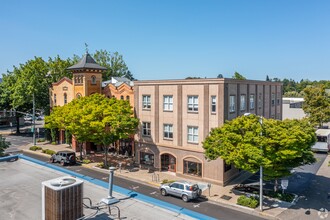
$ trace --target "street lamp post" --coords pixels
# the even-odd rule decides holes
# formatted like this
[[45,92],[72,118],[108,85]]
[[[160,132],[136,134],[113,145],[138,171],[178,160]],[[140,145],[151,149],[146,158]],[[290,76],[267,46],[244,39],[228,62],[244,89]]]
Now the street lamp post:
[[[261,164],[260,166],[260,187],[259,198],[260,210],[262,213],[263,209],[263,168]],[[261,115],[259,118],[259,122],[261,126],[262,129],[263,127],[263,118]],[[248,116],[253,113],[245,113],[244,116]],[[262,151],[263,150],[261,144],[260,147],[261,153]],[[264,135],[263,134],[262,131],[261,129],[260,136]]]
[[35,126],[35,95],[33,92],[33,113],[32,115],[33,119],[32,117],[33,121],[33,144],[34,146],[36,145],[36,141]]

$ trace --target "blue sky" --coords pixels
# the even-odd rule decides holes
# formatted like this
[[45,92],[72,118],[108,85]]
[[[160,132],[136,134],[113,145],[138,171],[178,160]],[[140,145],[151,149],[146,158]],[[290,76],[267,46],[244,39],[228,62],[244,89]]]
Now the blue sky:
[[329,79],[330,67],[330,1],[324,0],[272,0],[232,0],[228,1],[214,0],[129,0],[97,0],[91,1],[83,0],[77,1],[60,0],[54,1],[13,0],[0,2],[0,73],[4,73],[7,69],[11,70],[13,65],[18,65],[38,55],[45,59],[59,55],[63,58],[72,57],[73,54],[82,55],[85,50],[85,41],[89,46],[89,50],[92,54],[95,50],[104,49],[122,54],[130,70],[137,79],[177,79],[193,76],[212,78],[221,73],[226,77],[231,77],[235,71],[250,79],[265,80],[267,74],[271,77],[314,80]]

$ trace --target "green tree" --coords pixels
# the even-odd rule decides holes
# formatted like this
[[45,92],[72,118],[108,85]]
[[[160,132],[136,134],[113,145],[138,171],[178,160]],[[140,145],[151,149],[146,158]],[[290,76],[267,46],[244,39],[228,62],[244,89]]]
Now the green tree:
[[264,119],[261,126],[258,116],[252,115],[239,117],[227,122],[221,127],[213,129],[203,143],[206,157],[212,160],[214,160],[220,157],[228,164],[232,164],[237,168],[245,170],[254,173],[259,170],[259,166],[263,166],[265,178],[269,180],[273,180],[277,183],[276,179],[290,175],[290,170],[301,165],[313,163],[315,159],[311,150],[311,146],[315,143],[316,139],[314,130],[306,120],[286,120],[282,121],[271,119]]
[[266,81],[271,81],[271,80],[267,74],[266,79]]
[[232,77],[234,79],[242,80],[246,80],[246,78],[242,75],[237,72],[236,71]]
[[218,74],[217,78],[224,78],[222,74]]
[[1,133],[0,136],[0,157],[4,155],[4,150],[8,148],[10,145],[10,143],[6,141],[4,137],[2,137]]
[[96,51],[93,55],[93,57],[98,64],[102,66],[107,68],[107,72],[106,70],[104,75],[103,73],[103,81],[108,80],[112,77],[126,77],[130,79],[130,80],[134,80],[134,78],[131,72],[129,71],[127,66],[124,60],[122,55],[121,55],[117,52],[112,53],[106,50],[96,50]]
[[113,143],[121,139],[125,139],[130,137],[130,135],[134,134],[138,125],[138,119],[134,117],[133,111],[128,101],[113,99],[109,99],[102,95],[98,94],[95,94],[86,98],[88,103],[86,111],[88,115],[86,115],[86,120],[89,120],[90,137],[90,141],[103,146],[105,153],[105,160],[104,165],[107,166],[108,146]]
[[310,122],[314,125],[318,125],[322,128],[323,123],[328,122],[330,119],[330,97],[328,93],[326,92],[325,88],[322,84],[321,86],[308,87],[304,89],[304,98],[303,109],[304,111],[307,115]]

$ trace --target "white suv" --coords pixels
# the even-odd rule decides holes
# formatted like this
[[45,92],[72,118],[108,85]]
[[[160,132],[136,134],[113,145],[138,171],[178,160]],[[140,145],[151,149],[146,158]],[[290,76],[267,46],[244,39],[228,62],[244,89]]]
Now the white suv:
[[193,184],[189,182],[185,181],[175,181],[177,182],[162,184],[160,187],[161,195],[165,196],[169,194],[170,195],[176,196],[182,198],[182,199],[184,202],[188,202],[189,200],[198,198],[201,195],[202,191],[198,186],[197,184]]

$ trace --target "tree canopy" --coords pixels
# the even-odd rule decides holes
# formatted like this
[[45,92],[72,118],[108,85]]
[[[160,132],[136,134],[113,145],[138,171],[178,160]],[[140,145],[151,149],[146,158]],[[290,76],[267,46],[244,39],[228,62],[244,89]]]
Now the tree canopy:
[[[95,94],[77,99],[61,107],[56,107],[49,117],[45,117],[46,127],[50,128],[66,129],[72,133],[77,141],[81,144],[88,141],[104,146],[106,157],[109,144],[116,142],[117,140],[127,138],[134,133],[138,125],[138,119],[134,117],[133,111],[128,101],[124,100],[118,100],[114,98],[109,99],[100,94]],[[107,164],[107,157],[105,161],[105,167]]]
[[330,96],[326,91],[324,86],[317,86],[315,87],[308,87],[304,89],[304,98],[303,109],[304,111],[307,115],[310,122],[314,125],[318,125],[321,127],[324,123],[329,121],[330,119]]
[[237,72],[236,71],[232,77],[234,79],[242,80],[246,80],[246,78],[244,76]]
[[110,77],[125,77],[131,80],[135,80],[131,72],[129,71],[127,66],[124,60],[122,55],[117,52],[112,53],[106,50],[96,50],[96,51],[93,55],[93,57],[98,64],[102,66],[107,68],[107,70],[103,75],[103,80],[108,80],[112,78]]
[[295,167],[316,162],[310,147],[315,143],[316,139],[315,133],[313,127],[305,120],[286,120],[282,121],[271,119],[263,119],[261,126],[258,116],[252,115],[239,117],[227,122],[221,127],[213,129],[203,143],[206,157],[210,159],[214,160],[220,157],[228,164],[232,164],[237,168],[245,170],[254,173],[259,170],[260,165],[264,167],[264,174],[266,179],[276,179],[290,175],[290,170]]

